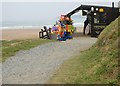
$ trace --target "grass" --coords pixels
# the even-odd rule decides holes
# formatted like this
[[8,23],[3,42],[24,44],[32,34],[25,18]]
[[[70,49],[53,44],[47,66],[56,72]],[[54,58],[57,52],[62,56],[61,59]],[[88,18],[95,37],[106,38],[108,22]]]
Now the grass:
[[119,68],[118,61],[118,39],[120,38],[120,34],[118,37],[118,35],[120,32],[120,30],[118,33],[118,24],[120,17],[117,19],[104,29],[104,30],[100,35],[96,43],[89,49],[83,52],[81,52],[81,54],[65,62],[54,74],[48,81],[49,84],[84,84],[119,84],[118,80],[120,79],[120,76],[118,76],[118,66]]
[[4,40],[0,42],[2,43],[0,47],[1,47],[2,55],[2,60],[1,58],[0,63],[2,61],[3,62],[8,58],[11,56],[14,56],[16,52],[20,51],[21,50],[29,50],[29,49],[37,46],[45,43],[52,42],[53,42],[53,41],[45,39],[29,39],[25,40],[14,40],[8,41]]

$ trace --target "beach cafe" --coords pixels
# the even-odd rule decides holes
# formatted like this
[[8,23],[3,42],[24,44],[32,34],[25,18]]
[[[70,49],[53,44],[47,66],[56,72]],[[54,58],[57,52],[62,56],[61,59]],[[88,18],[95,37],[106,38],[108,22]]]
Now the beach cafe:
[[112,2],[112,7],[102,6],[87,5],[82,5],[70,12],[65,16],[68,16],[70,18],[72,15],[80,11],[81,9],[82,13],[82,16],[86,16],[86,21],[84,21],[88,23],[86,24],[85,22],[84,27],[83,34],[85,34],[85,29],[88,24],[89,24],[89,35],[91,35],[91,37],[98,37],[98,36],[104,28],[117,18],[120,14],[120,8],[118,7],[114,7],[114,2]]
[[[86,16],[86,20],[84,22],[83,34],[85,35],[87,34],[91,36],[92,37],[98,37],[100,33],[101,33],[104,28],[117,18],[120,14],[120,8],[118,7],[114,7],[114,2],[112,2],[112,7],[103,6],[87,5],[82,5],[75,9],[65,15],[64,16],[65,19],[71,19],[71,16],[80,11],[82,11],[82,16]],[[51,36],[52,38],[51,30],[47,30],[46,28],[43,29],[46,29],[39,32],[39,37],[42,38],[47,38],[52,39]],[[63,23],[67,26],[70,25],[72,25],[72,23],[68,24]],[[86,33],[86,27],[90,28],[88,29],[88,33]],[[46,35],[45,35],[42,33],[46,32]],[[65,37],[67,37],[66,35]],[[63,36],[62,38],[64,38]],[[56,36],[55,37],[56,39]]]

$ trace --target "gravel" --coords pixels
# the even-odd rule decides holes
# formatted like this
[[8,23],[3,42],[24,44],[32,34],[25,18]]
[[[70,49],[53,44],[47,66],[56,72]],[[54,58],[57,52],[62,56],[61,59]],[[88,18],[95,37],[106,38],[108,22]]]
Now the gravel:
[[87,49],[92,46],[92,44],[96,42],[96,38],[84,37],[75,38],[71,40],[68,40],[64,42],[52,42],[38,46],[29,50],[23,50],[16,53],[16,55],[11,57],[5,61],[2,65],[2,83],[5,84],[45,84],[46,82],[60,66],[63,62],[71,58],[80,53],[80,51],[83,51]]

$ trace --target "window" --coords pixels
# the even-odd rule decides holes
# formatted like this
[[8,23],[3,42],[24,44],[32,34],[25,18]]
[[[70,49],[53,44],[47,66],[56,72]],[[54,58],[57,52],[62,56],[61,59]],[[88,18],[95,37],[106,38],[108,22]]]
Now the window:
[[99,13],[94,13],[94,23],[98,24],[99,22],[100,24],[99,19]]
[[103,13],[94,13],[94,23],[97,24],[106,24],[106,20],[107,16],[106,18],[106,13],[102,12]]

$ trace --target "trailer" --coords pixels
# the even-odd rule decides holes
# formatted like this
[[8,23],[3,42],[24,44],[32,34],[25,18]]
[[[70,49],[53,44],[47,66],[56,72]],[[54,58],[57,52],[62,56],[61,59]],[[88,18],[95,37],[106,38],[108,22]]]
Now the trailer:
[[[98,36],[107,25],[108,25],[117,18],[120,14],[120,8],[116,7],[114,7],[114,3],[112,3],[112,7],[102,6],[87,5],[82,5],[77,8],[76,9],[72,11],[65,15],[68,16],[70,19],[72,15],[80,11],[81,9],[82,13],[82,16],[86,16],[87,20],[88,18],[89,26],[89,33],[91,36],[92,37],[98,37]],[[85,33],[85,30],[82,32]]]

